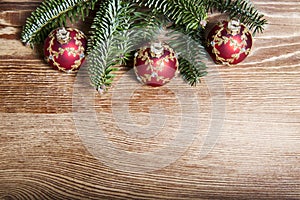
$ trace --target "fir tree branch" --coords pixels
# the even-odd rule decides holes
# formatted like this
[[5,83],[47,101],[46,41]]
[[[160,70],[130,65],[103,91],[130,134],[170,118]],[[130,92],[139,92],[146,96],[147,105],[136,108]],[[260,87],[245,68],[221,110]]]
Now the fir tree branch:
[[169,43],[171,47],[175,49],[177,54],[179,55],[179,70],[181,75],[184,80],[192,86],[196,86],[200,82],[200,78],[206,75],[207,71],[206,72],[207,67],[204,62],[207,58],[207,53],[206,55],[205,47],[198,42],[202,36],[200,31],[195,31],[187,32],[184,28],[179,27],[169,33],[167,37],[170,37]]
[[164,28],[164,27],[168,26],[171,22],[158,12],[154,9],[155,10],[143,10],[141,14],[140,18],[133,26],[134,30],[132,36],[133,40],[136,41],[136,45],[135,45],[133,50],[139,49],[141,44],[143,45],[148,44],[154,41],[158,40],[158,37]]
[[194,30],[188,30],[183,26],[171,25],[171,21],[162,16],[158,10],[154,9],[153,8],[152,13],[146,14],[149,16],[150,22],[146,21],[149,25],[147,27],[149,31],[144,31],[150,34],[149,40],[156,40],[160,38],[171,46],[179,56],[179,70],[182,77],[186,82],[192,86],[196,86],[200,82],[200,78],[207,74],[206,69],[207,69],[206,64],[202,61],[206,60],[207,56],[205,48],[201,43],[203,33],[202,28]]
[[81,15],[82,19],[89,15],[89,10],[94,8],[95,3],[99,0],[46,0],[35,10],[27,20],[22,32],[21,37],[22,42],[33,47],[34,44],[42,43],[48,35],[50,31],[59,26],[66,25],[66,20],[68,16],[71,20],[76,18],[76,17]]
[[135,21],[140,17],[140,13],[135,10],[134,4],[125,1],[117,0],[104,0],[99,9],[92,25],[91,37],[88,43],[88,55],[89,53],[88,65],[91,83],[96,89],[101,91],[110,86],[115,76],[112,72],[118,70],[117,65],[125,64],[130,57],[135,41],[131,36],[133,31],[131,29]]
[[185,26],[187,30],[194,30],[198,29],[201,25],[201,20],[206,20],[207,16],[207,13],[206,8],[203,3],[203,0],[134,0],[139,3],[140,3],[140,5],[146,6],[151,9],[155,9],[166,16],[167,17],[175,22],[176,24]]
[[213,0],[211,1],[210,1],[208,6],[210,6],[214,7],[220,11],[221,12],[225,12],[229,14],[230,18],[236,18],[240,20],[243,23],[248,26],[249,29],[253,31],[253,35],[254,34],[258,32],[263,32],[264,28],[264,27],[267,23],[267,19],[264,19],[264,15],[260,13],[255,8],[251,2],[252,1],[246,0]]
[[249,27],[253,32],[254,35],[257,32],[262,32],[268,20],[263,19],[264,15],[259,13],[252,4],[249,0],[134,0],[137,2],[152,9],[156,9],[174,21],[176,24],[185,26],[188,31],[195,30],[201,26],[201,21],[206,20],[208,12],[217,9],[221,12],[225,12],[229,14],[230,18],[237,18],[243,23],[249,26]]
[[[200,78],[206,75],[207,75],[206,67],[205,63],[201,62],[198,61],[198,62],[188,60],[188,59],[180,57],[179,60],[180,63],[179,68],[180,73],[182,77],[186,82],[192,86],[196,86],[199,82],[200,84]],[[192,61],[195,64],[191,64]]]

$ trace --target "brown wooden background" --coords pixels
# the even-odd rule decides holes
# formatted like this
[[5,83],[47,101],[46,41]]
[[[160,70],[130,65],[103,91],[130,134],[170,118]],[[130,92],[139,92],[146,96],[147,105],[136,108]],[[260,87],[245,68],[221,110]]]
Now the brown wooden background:
[[[193,90],[199,102],[199,130],[190,146],[176,161],[165,167],[145,173],[126,172],[109,166],[105,161],[98,159],[90,153],[78,135],[72,109],[72,99],[75,79],[75,75],[65,74],[51,69],[43,60],[39,53],[23,46],[20,41],[20,32],[27,16],[40,4],[41,0],[0,0],[0,155],[0,199],[125,199],[129,198],[140,199],[230,199],[234,198],[247,199],[300,199],[300,40],[300,0],[271,1],[273,0],[253,1],[257,8],[263,12],[269,21],[264,34],[255,35],[253,51],[246,61],[235,67],[214,66],[209,60],[210,73],[200,85],[193,89],[189,89],[179,78],[174,80],[180,90]],[[176,94],[166,87],[159,89],[139,88],[128,102],[122,99],[123,95],[130,92],[128,83],[114,84],[112,91],[102,97],[96,96],[94,100],[96,104],[95,108],[109,138],[123,150],[129,152],[150,151],[164,144],[178,127],[172,120],[173,115],[180,114]],[[128,104],[130,114],[137,124],[148,124],[151,104],[161,104],[164,109],[168,129],[155,137],[146,140],[128,137],[122,130],[118,129],[118,122],[112,114],[112,106],[119,106],[125,103]],[[212,99],[216,94],[209,90],[208,82],[214,83],[218,75],[225,88],[226,114],[218,116],[225,121],[214,147],[206,157],[202,158],[198,156],[209,128],[212,110]],[[130,79],[130,75],[123,70],[118,74],[118,79],[125,77]],[[112,102],[112,92],[119,92],[120,98]]]

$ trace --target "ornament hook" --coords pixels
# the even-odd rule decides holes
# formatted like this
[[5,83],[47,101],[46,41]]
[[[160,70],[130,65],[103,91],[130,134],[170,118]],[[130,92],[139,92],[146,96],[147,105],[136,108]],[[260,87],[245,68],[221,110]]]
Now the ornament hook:
[[162,44],[163,43],[159,41],[157,42],[153,42],[150,47],[151,55],[154,57],[158,57],[162,56],[164,52],[164,48]]
[[232,35],[234,36],[238,34],[240,32],[241,24],[239,20],[237,19],[231,19],[228,23],[227,31]]
[[70,37],[70,33],[64,28],[66,27],[63,27],[59,28],[56,34],[57,39],[60,44],[65,44],[69,42],[71,38]]

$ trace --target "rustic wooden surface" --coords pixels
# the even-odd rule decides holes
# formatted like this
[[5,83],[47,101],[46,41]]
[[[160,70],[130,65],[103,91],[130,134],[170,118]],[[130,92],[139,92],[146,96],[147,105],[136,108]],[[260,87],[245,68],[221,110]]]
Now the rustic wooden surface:
[[[253,2],[266,16],[269,21],[264,34],[255,35],[253,51],[246,61],[235,67],[214,66],[209,60],[210,74],[193,90],[199,104],[199,130],[188,148],[173,163],[153,171],[143,172],[124,170],[117,165],[120,160],[116,159],[116,167],[109,165],[115,155],[102,159],[91,153],[78,133],[78,125],[74,120],[72,101],[75,79],[74,75],[60,73],[50,68],[42,59],[39,53],[23,46],[19,40],[21,28],[30,12],[40,4],[41,0],[0,0],[0,7],[0,137],[0,199],[125,199],[129,198],[140,199],[230,199],[234,198],[249,199],[300,199],[300,41],[300,0],[275,1],[267,0]],[[150,151],[161,147],[178,128],[176,118],[172,122],[172,117],[186,111],[178,109],[177,94],[167,87],[160,89],[139,88],[127,103],[123,98],[124,94],[130,93],[129,84],[121,83],[113,86],[113,91],[101,97],[94,97],[95,109],[107,135],[121,150],[129,152]],[[117,109],[124,103],[128,105],[130,115],[140,125],[147,124],[151,113],[150,104],[160,104],[164,109],[161,115],[167,118],[166,124],[161,128],[168,130],[151,138],[128,137],[118,126],[118,121],[112,113],[113,107]],[[223,126],[211,151],[204,157],[198,156],[211,124],[214,94],[208,83],[214,84],[215,79],[224,85],[225,104],[224,105],[225,115],[213,116],[223,120]],[[187,89],[186,85],[178,79],[175,80],[180,91]],[[132,76],[123,70],[118,76],[118,80]],[[118,92],[121,96],[112,102],[113,94]],[[125,165],[133,165],[129,161]]]

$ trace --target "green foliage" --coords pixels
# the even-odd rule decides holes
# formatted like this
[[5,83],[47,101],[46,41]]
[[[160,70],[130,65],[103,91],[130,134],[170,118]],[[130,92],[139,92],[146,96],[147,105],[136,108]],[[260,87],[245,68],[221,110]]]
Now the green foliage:
[[187,33],[184,28],[177,28],[173,31],[170,31],[168,34],[169,39],[168,42],[170,45],[176,52],[179,56],[179,70],[181,75],[184,80],[192,86],[196,86],[200,82],[200,78],[207,74],[206,70],[207,68],[203,60],[206,60],[207,56],[204,46],[199,43],[200,39],[202,36],[200,31],[192,31]]
[[89,15],[89,10],[94,9],[94,5],[99,0],[46,0],[35,10],[27,20],[21,35],[21,39],[25,44],[33,46],[35,44],[44,42],[44,40],[52,30],[58,27],[66,24],[66,19],[68,18],[72,20],[81,15],[82,19]]
[[202,0],[135,0],[142,5],[146,6],[151,9],[155,9],[159,11],[167,17],[174,21],[176,24],[185,26],[187,30],[193,30],[197,29],[200,25],[202,20],[206,20],[207,16],[207,12]]
[[[207,17],[209,11],[217,10],[228,13],[230,18],[236,18],[249,27],[254,33],[263,31],[264,27],[267,22],[264,18],[264,15],[259,13],[254,7],[249,0],[132,0],[101,0],[101,2],[93,22],[91,29],[91,36],[88,42],[88,68],[91,80],[91,84],[98,90],[103,90],[112,83],[115,76],[113,72],[119,69],[115,66],[126,64],[132,57],[132,51],[138,49],[140,44],[155,40],[160,33],[170,26],[173,31],[182,33],[180,37],[171,31],[169,37],[172,38],[168,41],[170,45],[179,55],[180,64],[179,69],[182,76],[190,85],[195,85],[200,82],[200,77],[206,75],[206,66],[204,61],[207,56],[205,49],[201,43],[203,39],[201,36]],[[94,9],[95,5],[99,0],[45,0],[31,15],[27,20],[22,32],[21,41],[32,46],[38,43],[42,43],[49,33],[51,31],[59,26],[66,25],[67,19],[74,20],[81,16],[83,19],[89,15],[89,11]]]
[[205,63],[197,61],[195,60],[197,59],[190,60],[181,57],[179,60],[180,63],[179,68],[180,73],[183,79],[192,86],[196,86],[199,82],[200,84],[200,78],[206,75],[207,75],[206,67]]
[[114,66],[124,64],[131,56],[131,52],[136,41],[132,37],[133,31],[131,29],[135,21],[140,17],[140,13],[135,10],[134,4],[119,0],[104,0],[101,5],[92,25],[91,37],[88,43],[89,62],[88,63],[91,80],[91,84],[98,90],[110,86],[115,76],[112,72],[119,69]]
[[236,18],[240,20],[243,23],[248,26],[249,29],[253,31],[253,35],[254,34],[258,32],[263,32],[264,28],[264,27],[267,23],[267,20],[265,19],[263,14],[260,14],[258,10],[256,10],[252,3],[248,0],[212,0],[209,6],[212,6],[216,8],[221,12],[225,12],[229,14],[230,18]]
[[252,4],[249,0],[134,0],[137,2],[152,9],[156,9],[174,21],[177,25],[183,25],[186,29],[190,31],[195,30],[201,26],[201,21],[207,19],[207,13],[216,9],[221,12],[225,12],[229,14],[230,18],[237,18],[243,23],[249,26],[249,29],[253,31],[253,35],[257,32],[262,32],[266,23],[267,23],[266,19],[263,19],[264,15],[259,13]]
[[[142,12],[140,18],[133,26],[134,32],[133,30],[132,38],[135,42],[136,45],[135,45],[133,50],[135,51],[141,47],[141,45],[149,44],[155,41],[160,41],[164,34],[168,26],[172,26],[173,23],[155,10],[143,10],[143,14]],[[164,40],[167,38],[163,38],[162,40]]]

